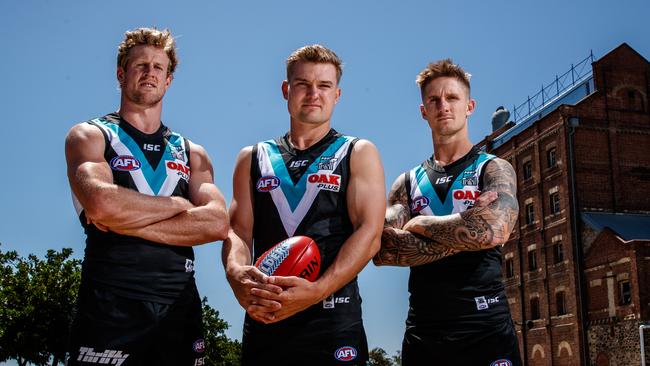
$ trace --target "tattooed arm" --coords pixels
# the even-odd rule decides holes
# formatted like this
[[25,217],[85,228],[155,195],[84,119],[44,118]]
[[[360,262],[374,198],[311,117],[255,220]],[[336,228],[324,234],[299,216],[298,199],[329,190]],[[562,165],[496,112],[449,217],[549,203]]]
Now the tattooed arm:
[[458,252],[459,251],[438,244],[429,239],[402,229],[411,218],[408,202],[405,180],[405,174],[401,174],[394,182],[390,192],[388,206],[386,211],[384,227],[382,234],[380,250],[373,259],[374,265],[414,266],[429,263],[440,259]]
[[[518,216],[518,202],[516,196],[516,178],[512,166],[504,160],[496,158],[485,165],[483,194],[479,198],[475,207],[464,212],[445,216],[419,216],[412,219],[402,228],[406,231],[429,238],[439,245],[459,251],[472,251],[485,249],[504,244],[507,240],[513,228]],[[488,205],[483,205],[490,197],[483,197],[489,192],[494,192],[499,196]]]

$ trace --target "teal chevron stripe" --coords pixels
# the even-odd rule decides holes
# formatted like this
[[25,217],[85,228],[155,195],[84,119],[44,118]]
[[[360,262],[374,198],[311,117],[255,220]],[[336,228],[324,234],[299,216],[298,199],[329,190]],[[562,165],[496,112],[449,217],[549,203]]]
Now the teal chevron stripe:
[[318,166],[321,156],[333,156],[340,147],[351,138],[346,136],[341,136],[335,140],[321,155],[315,158],[297,183],[294,185],[280,151],[275,141],[271,140],[265,141],[267,153],[272,165],[275,175],[280,179],[281,183],[280,187],[293,213],[300,202],[305,193],[308,176],[318,171]]

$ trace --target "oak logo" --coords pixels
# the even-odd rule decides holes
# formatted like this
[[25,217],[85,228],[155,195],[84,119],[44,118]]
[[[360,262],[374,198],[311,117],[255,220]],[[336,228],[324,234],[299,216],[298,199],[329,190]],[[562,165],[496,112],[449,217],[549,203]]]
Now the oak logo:
[[315,173],[308,176],[308,182],[312,184],[316,184],[317,188],[321,190],[326,190],[334,192],[339,192],[340,188],[340,184],[341,176],[336,174]]
[[173,170],[171,171],[176,171],[179,176],[186,181],[188,181],[190,176],[190,168],[182,163],[178,163],[173,161],[167,161],[166,165],[168,169]]

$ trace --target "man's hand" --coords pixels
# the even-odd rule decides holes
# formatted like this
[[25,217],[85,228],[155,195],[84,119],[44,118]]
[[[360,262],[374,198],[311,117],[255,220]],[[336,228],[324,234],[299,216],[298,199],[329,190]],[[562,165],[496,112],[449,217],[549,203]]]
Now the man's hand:
[[[272,276],[268,278],[269,284],[280,286],[284,289],[281,293],[273,293],[257,288],[252,288],[251,293],[265,298],[267,301],[276,302],[281,305],[279,309],[267,315],[264,319],[266,323],[278,322],[306,309],[312,305],[321,301],[323,297],[320,292],[318,286],[314,283],[302,278],[293,276],[283,277],[285,276]],[[261,306],[254,306],[250,308],[256,312],[262,311]]]
[[[232,268],[227,274],[227,278],[240,305],[246,310],[253,305],[259,307],[258,312],[266,313],[275,311],[280,309],[280,302],[268,299],[273,295],[277,295],[282,292],[282,288],[268,283],[270,278],[253,266],[245,265]],[[256,295],[253,289],[254,289],[263,296]]]

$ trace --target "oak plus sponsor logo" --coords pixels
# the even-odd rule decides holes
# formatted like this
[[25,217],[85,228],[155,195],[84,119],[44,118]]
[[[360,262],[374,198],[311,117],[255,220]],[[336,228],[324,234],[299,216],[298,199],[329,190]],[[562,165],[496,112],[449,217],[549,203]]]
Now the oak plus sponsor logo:
[[341,180],[341,176],[336,174],[319,173],[315,173],[308,176],[308,183],[315,184],[318,189],[322,190],[326,190],[334,192],[339,192],[340,188]]
[[123,354],[121,350],[110,350],[108,349],[103,352],[95,352],[93,348],[89,347],[80,347],[79,352],[79,356],[77,357],[77,361],[81,362],[97,364],[107,364],[119,366],[129,357],[129,354]]
[[357,351],[354,347],[348,346],[343,346],[336,350],[334,354],[335,359],[339,361],[351,361],[357,358]]
[[428,198],[424,196],[418,196],[412,200],[410,207],[412,212],[416,213],[419,212],[429,206],[430,202]]
[[113,170],[122,171],[134,171],[140,169],[141,165],[140,161],[136,158],[130,155],[121,155],[115,157],[110,161],[110,165]]
[[480,195],[481,192],[477,190],[470,190],[460,189],[452,191],[453,199],[456,201],[461,203],[466,206],[473,206],[476,200]]
[[190,173],[190,167],[189,167],[184,164],[180,162],[172,161],[166,161],[166,166],[168,173],[169,174],[173,174],[175,173],[180,176],[183,180],[188,181],[189,181]]
[[269,192],[279,187],[280,185],[280,180],[278,177],[274,176],[264,176],[260,178],[259,178],[256,184],[256,189],[260,192]]
[[511,366],[513,365],[511,361],[507,359],[500,359],[491,363],[490,366]]

